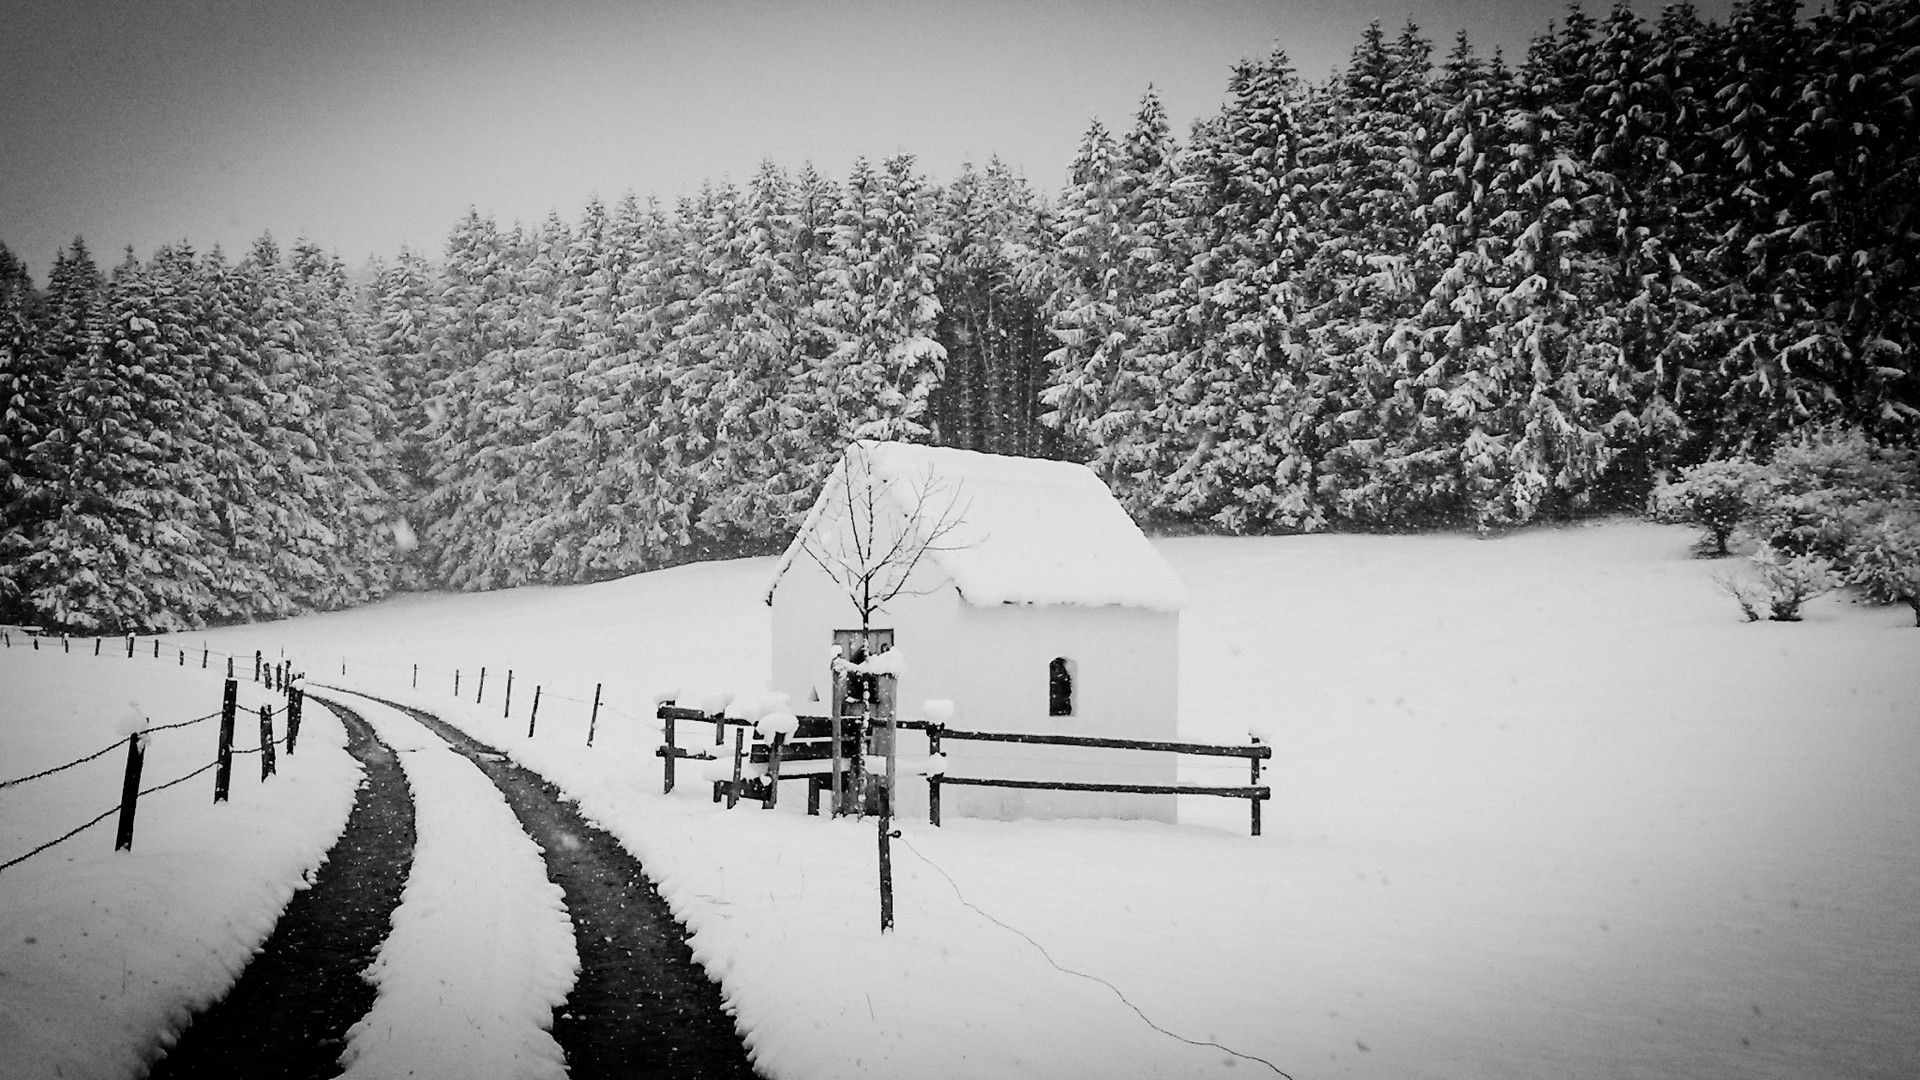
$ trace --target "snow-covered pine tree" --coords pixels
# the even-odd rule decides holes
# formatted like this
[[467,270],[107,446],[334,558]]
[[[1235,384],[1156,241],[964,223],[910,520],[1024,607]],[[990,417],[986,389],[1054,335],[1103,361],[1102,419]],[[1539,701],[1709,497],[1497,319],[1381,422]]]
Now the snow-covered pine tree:
[[209,456],[206,467],[217,545],[223,556],[210,584],[214,595],[211,618],[222,621],[283,616],[298,609],[272,577],[282,524],[287,520],[270,494],[280,469],[276,403],[268,389],[269,372],[261,347],[261,328],[254,318],[259,302],[251,262],[231,265],[217,249],[200,260],[195,277],[201,330],[206,336],[206,367],[200,388]]
[[1322,285],[1312,320],[1313,342],[1327,374],[1319,433],[1326,446],[1318,487],[1332,512],[1367,525],[1451,521],[1458,513],[1457,439],[1438,404],[1451,387],[1449,367],[1423,331],[1423,305],[1453,261],[1451,249],[1432,245],[1426,226],[1436,212],[1430,151],[1449,149],[1434,133],[1444,125],[1447,105],[1429,85],[1431,45],[1411,23],[1391,43],[1374,23],[1357,49],[1330,112],[1336,130],[1329,157],[1319,163],[1327,239],[1315,252],[1316,274]]
[[1122,273],[1128,259],[1131,238],[1122,183],[1122,151],[1105,127],[1096,120],[1088,129],[1069,168],[1069,182],[1053,219],[1058,234],[1052,252],[1051,333],[1058,344],[1045,358],[1052,374],[1041,398],[1049,410],[1042,418],[1085,453],[1091,466],[1106,479],[1112,475],[1106,420],[1121,397],[1134,398],[1128,371],[1131,306]]
[[1618,452],[1603,429],[1622,410],[1615,391],[1620,360],[1617,323],[1611,318],[1592,319],[1586,308],[1594,302],[1595,261],[1588,240],[1595,228],[1590,209],[1595,188],[1582,146],[1591,144],[1580,100],[1593,46],[1593,24],[1576,7],[1559,34],[1538,36],[1521,71],[1514,109],[1509,114],[1508,159],[1495,181],[1505,205],[1494,223],[1509,240],[1505,262],[1514,282],[1499,299],[1500,320],[1495,346],[1508,364],[1509,395],[1491,432],[1506,437],[1509,473],[1499,502],[1481,511],[1495,520],[1528,521],[1550,506],[1583,504]]
[[37,326],[42,302],[25,264],[0,243],[0,622],[31,622],[21,571],[38,524],[53,507],[47,480],[32,464],[32,449],[53,425],[58,373],[43,351]]
[[1713,152],[1705,172],[1715,180],[1716,193],[1709,209],[1717,242],[1710,256],[1717,276],[1709,305],[1713,317],[1704,329],[1718,360],[1708,375],[1708,388],[1719,402],[1722,452],[1763,453],[1785,432],[1813,417],[1824,389],[1789,356],[1791,324],[1806,317],[1805,295],[1794,288],[1796,273],[1789,273],[1796,232],[1806,225],[1806,168],[1795,148],[1796,104],[1810,59],[1804,34],[1796,19],[1797,0],[1746,0],[1734,6],[1728,33],[1710,68],[1716,75],[1712,126]]
[[383,433],[393,428],[390,384],[371,352],[359,292],[351,283],[341,260],[302,238],[290,250],[289,265],[295,299],[301,310],[316,379],[313,422],[321,434],[321,470],[327,478],[325,501],[314,510],[333,538],[324,558],[328,571],[323,587],[310,602],[324,610],[359,605],[384,596],[392,589],[394,505],[388,491],[393,464]]
[[1916,319],[1920,319],[1920,271],[1912,254],[1920,248],[1920,216],[1915,197],[1920,188],[1920,130],[1911,95],[1920,82],[1920,8],[1898,0],[1848,0],[1815,14],[1809,27],[1811,76],[1794,102],[1794,137],[1806,163],[1804,224],[1787,236],[1790,284],[1801,300],[1786,357],[1796,368],[1822,381],[1827,392],[1814,413],[1905,440],[1920,432],[1920,369],[1915,365]]
[[1043,257],[1049,245],[1043,209],[1031,188],[996,157],[982,171],[969,164],[941,191],[938,205],[939,231],[945,239],[938,279],[941,314],[935,335],[947,351],[942,378],[931,399],[935,442],[990,452],[1049,456],[1056,439],[1040,425],[1039,387],[1045,383],[1044,352],[1055,341],[1043,332],[1048,273]]
[[196,625],[206,580],[189,565],[201,544],[173,482],[184,468],[176,438],[185,409],[179,377],[182,322],[165,285],[158,285],[130,254],[105,288],[83,247],[76,242],[70,256],[57,263],[49,288],[49,347],[64,360],[58,400],[59,424],[35,447],[36,466],[50,476],[58,505],[25,561],[32,605],[56,626],[83,630],[178,629]]
[[840,444],[850,439],[907,440],[928,438],[928,398],[941,377],[945,349],[932,336],[940,312],[935,280],[943,239],[931,228],[930,196],[910,154],[888,158],[878,172],[862,159],[855,164],[835,231],[837,295],[829,298],[839,332],[839,346],[829,363]]
[[793,182],[769,159],[758,167],[731,227],[719,238],[726,257],[718,291],[734,300],[723,312],[729,323],[724,344],[724,380],[713,400],[713,445],[701,486],[709,494],[699,527],[726,551],[762,549],[787,536],[798,523],[793,517],[802,495],[784,464],[804,456],[806,419],[788,404],[788,384],[811,314],[812,287],[800,264],[800,220]]
[[470,212],[450,237],[441,304],[436,305],[433,347],[436,368],[445,371],[444,388],[436,395],[430,447],[435,469],[428,530],[443,583],[457,589],[499,588],[510,570],[500,562],[498,538],[516,496],[518,448],[525,445],[523,411],[524,380],[514,366],[529,335],[519,274],[530,258],[529,242],[520,228],[503,235],[493,222]]
[[1209,522],[1231,531],[1320,528],[1326,517],[1314,494],[1313,467],[1319,456],[1313,433],[1316,389],[1295,286],[1308,240],[1298,199],[1301,130],[1295,120],[1301,92],[1285,53],[1277,52],[1265,60],[1240,64],[1230,80],[1231,98],[1219,116],[1195,128],[1188,170],[1203,205],[1192,211],[1202,228],[1184,289],[1189,305],[1164,385],[1171,407],[1169,460],[1174,463],[1157,504],[1175,515]]

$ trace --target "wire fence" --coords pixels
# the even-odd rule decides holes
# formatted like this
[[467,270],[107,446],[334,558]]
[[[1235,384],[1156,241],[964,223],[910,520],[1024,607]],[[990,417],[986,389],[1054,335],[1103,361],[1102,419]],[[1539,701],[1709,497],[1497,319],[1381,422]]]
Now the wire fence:
[[[228,801],[232,760],[237,756],[262,755],[262,781],[278,772],[275,751],[284,746],[289,757],[295,751],[304,694],[296,685],[299,677],[285,662],[269,668],[256,652],[255,680],[286,695],[280,703],[251,710],[259,719],[261,738],[254,747],[235,747],[234,736],[238,713],[236,676],[225,678],[222,709],[194,718],[159,724],[148,724],[92,752],[54,766],[0,782],[0,790],[21,788],[124,749],[127,759],[119,803],[19,855],[0,861],[1,873],[74,838],[117,814],[121,820],[115,844],[117,850],[131,850],[137,800],[172,788],[217,769],[214,802]],[[144,787],[140,784],[149,743],[154,735],[177,731],[218,719],[220,723],[214,758],[183,775]],[[14,632],[28,628],[0,627],[0,647],[14,648]],[[62,652],[71,652],[72,638],[58,638]],[[135,638],[127,637],[127,656],[136,654]],[[161,642],[154,640],[153,656],[161,656]],[[282,721],[283,734],[274,734],[275,719]],[[182,658],[178,663],[184,667],[186,650],[175,645]],[[104,638],[94,638],[96,656]],[[44,636],[33,634],[35,648]],[[207,663],[213,650],[203,650]]]
[[[28,648],[36,651],[89,652],[94,656],[121,655],[205,670],[222,669],[229,687],[243,679],[286,694],[288,704],[260,710],[263,730],[270,732],[273,719],[297,714],[298,683],[308,675],[283,654],[269,659],[264,650],[229,652],[204,643],[195,646],[159,635],[100,635],[85,637],[47,633],[33,626],[0,625],[0,648]],[[139,797],[168,789],[218,768],[215,801],[226,801],[232,757],[260,755],[264,779],[277,771],[273,751],[283,746],[292,754],[297,720],[292,721],[285,735],[265,738],[257,747],[232,746],[233,707],[231,690],[226,707],[220,712],[171,723],[149,726],[79,758],[0,783],[0,790],[22,786],[123,750],[128,751],[130,777],[137,768],[139,742],[154,734],[222,718],[222,736],[217,758],[183,776],[142,790],[131,780],[119,804],[21,855],[0,862],[0,872],[70,840],[118,813],[124,818],[116,847],[130,847],[131,809]],[[337,667],[341,676],[350,677],[370,667],[404,678],[411,689],[419,690],[423,678],[449,686],[454,697],[485,705],[490,690],[502,704],[502,718],[513,718],[517,674],[509,668],[503,681],[485,666],[444,668],[385,660],[342,656]],[[604,683],[597,683],[592,692],[567,693],[547,683],[534,683],[529,701],[523,680],[518,687],[528,725],[527,738],[535,737],[542,703],[564,702],[587,711],[586,745],[592,746],[602,714],[638,724],[658,723],[651,713],[632,713],[607,700]]]

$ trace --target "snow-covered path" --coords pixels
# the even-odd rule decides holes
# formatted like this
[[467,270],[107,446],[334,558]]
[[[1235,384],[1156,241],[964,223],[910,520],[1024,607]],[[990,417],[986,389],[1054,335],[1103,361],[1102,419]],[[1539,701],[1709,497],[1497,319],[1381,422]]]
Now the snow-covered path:
[[559,888],[547,880],[541,855],[491,782],[443,741],[406,715],[369,698],[339,694],[398,755],[414,793],[417,840],[413,869],[390,933],[368,975],[380,990],[371,1011],[349,1032],[345,1077],[377,1078],[408,1076],[460,1077],[472,1080],[558,1080],[567,1076],[562,1052],[550,1033],[553,1012],[573,985],[577,964],[572,929]]

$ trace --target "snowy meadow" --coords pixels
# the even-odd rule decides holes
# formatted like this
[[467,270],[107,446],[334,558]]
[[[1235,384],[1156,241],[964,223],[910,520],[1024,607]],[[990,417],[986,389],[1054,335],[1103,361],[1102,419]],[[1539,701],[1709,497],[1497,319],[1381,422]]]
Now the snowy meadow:
[[[805,817],[798,798],[726,811],[694,780],[663,796],[652,697],[670,687],[684,700],[765,684],[770,627],[760,596],[773,559],[690,565],[595,585],[404,597],[358,610],[167,638],[185,647],[292,657],[310,679],[428,708],[550,778],[640,857],[690,931],[764,1074],[774,1078],[1268,1075],[1266,1063],[1295,1077],[1900,1077],[1920,1066],[1920,636],[1907,612],[1818,599],[1799,624],[1745,623],[1678,527],[1619,522],[1482,539],[1447,535],[1158,540],[1194,597],[1181,626],[1180,735],[1240,743],[1254,724],[1275,735],[1264,836],[1248,837],[1244,802],[1183,798],[1179,823],[906,821],[895,854],[898,932],[878,934],[873,822]],[[133,855],[112,853],[110,823],[0,874],[0,1038],[40,1075],[127,1076],[260,934],[340,823],[355,780],[336,724],[316,707],[286,784],[239,784],[257,839],[167,833],[215,809],[146,809]],[[117,738],[131,699],[197,716],[218,682],[155,661],[15,649],[0,652],[0,780],[31,772]],[[2,860],[114,801],[116,767],[0,792]],[[1241,765],[1182,765],[1186,780],[1243,779]],[[137,926],[92,901],[110,895],[142,897]],[[179,884],[214,872],[228,885]],[[587,746],[596,684],[603,703]]]

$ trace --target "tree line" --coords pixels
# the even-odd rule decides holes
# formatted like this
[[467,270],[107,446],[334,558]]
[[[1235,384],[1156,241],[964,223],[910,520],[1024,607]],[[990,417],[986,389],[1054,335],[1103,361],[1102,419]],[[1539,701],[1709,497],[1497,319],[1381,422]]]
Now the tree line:
[[258,243],[237,261],[176,244],[102,274],[80,241],[58,258],[43,289],[0,247],[0,615],[77,628],[170,628],[358,604],[397,589],[581,581],[784,544],[846,442],[873,436],[1087,461],[1146,524],[1242,532],[1339,528],[1500,527],[1597,508],[1639,507],[1665,471],[1724,456],[1758,457],[1802,427],[1841,424],[1898,444],[1920,432],[1915,350],[1920,0],[1860,0],[1803,19],[1792,0],[1744,0],[1721,25],[1678,3],[1649,23],[1623,4],[1597,19],[1575,8],[1515,62],[1477,55],[1462,35],[1441,60],[1418,28],[1368,28],[1343,72],[1319,84],[1300,79],[1282,52],[1235,67],[1221,108],[1178,136],[1151,90],[1124,129],[1088,128],[1061,191],[1045,195],[996,160],[937,184],[906,155],[856,165],[844,179],[764,163],[743,185],[716,181],[671,206],[631,197],[525,227],[467,213],[436,260],[404,251],[359,280],[315,245]]

